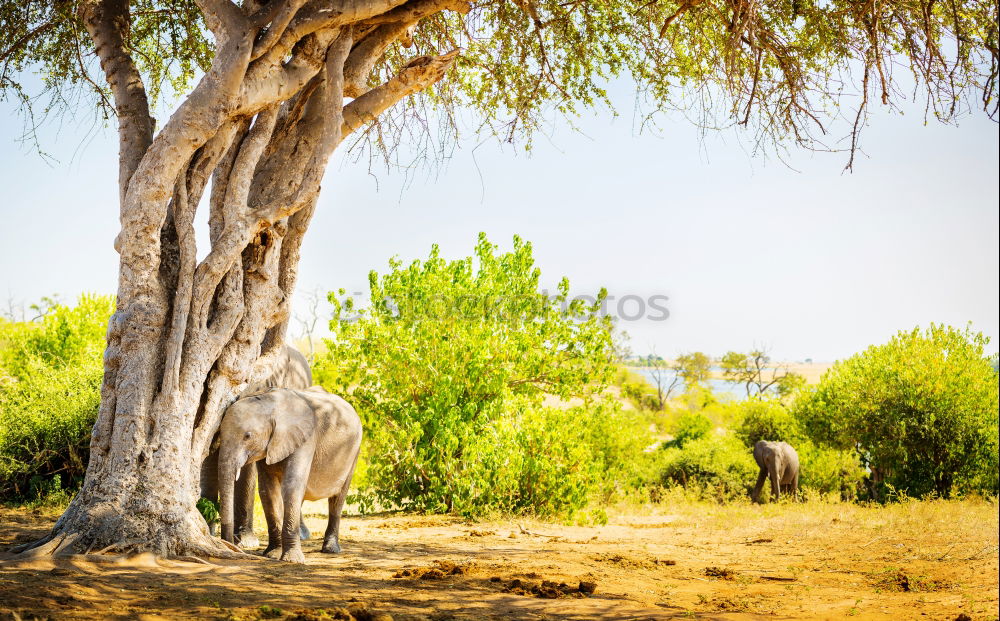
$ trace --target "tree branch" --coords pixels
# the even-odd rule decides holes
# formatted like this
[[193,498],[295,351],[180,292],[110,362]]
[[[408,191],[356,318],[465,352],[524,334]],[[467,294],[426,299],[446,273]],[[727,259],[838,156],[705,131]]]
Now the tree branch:
[[343,135],[345,136],[354,131],[365,123],[376,120],[379,115],[405,97],[420,91],[435,83],[441,79],[457,57],[458,49],[436,57],[421,56],[410,61],[395,77],[355,99],[344,108],[343,116],[344,120]]
[[470,4],[462,0],[414,0],[383,15],[364,22],[368,24],[380,24],[354,46],[345,66],[345,96],[358,97],[367,90],[367,79],[374,65],[393,41],[405,37],[409,29],[422,19],[448,9],[465,15],[471,8]]
[[120,161],[119,180],[120,200],[123,204],[128,185],[144,154],[152,142],[154,121],[150,113],[147,94],[140,74],[131,56],[126,50],[124,37],[130,21],[128,0],[91,0],[80,4],[78,12],[93,42],[102,68],[114,96],[119,128],[119,157]]
[[238,6],[229,0],[195,0],[205,19],[206,24],[218,40],[222,41],[231,36],[233,32],[240,30],[249,25],[246,17]]
[[309,0],[287,0],[282,4],[276,0],[272,0],[272,2],[264,7],[263,11],[274,12],[267,21],[268,30],[255,42],[251,56],[251,60],[255,60],[268,51],[280,38],[296,13]]

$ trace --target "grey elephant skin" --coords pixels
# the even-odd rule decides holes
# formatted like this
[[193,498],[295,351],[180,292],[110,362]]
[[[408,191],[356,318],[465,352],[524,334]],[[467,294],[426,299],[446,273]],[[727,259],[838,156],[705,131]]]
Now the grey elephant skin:
[[239,399],[226,410],[220,427],[219,476],[221,495],[221,527],[223,540],[234,542],[234,488],[239,472],[248,465],[256,463],[260,481],[260,492],[268,527],[268,544],[264,555],[292,562],[304,562],[298,531],[302,501],[328,499],[329,519],[322,548],[323,553],[340,553],[339,530],[342,510],[357,461],[362,438],[361,421],[355,410],[344,400],[317,387],[306,390],[275,388]]
[[[254,532],[253,524],[254,514],[254,503],[258,480],[256,467],[251,464],[242,471],[236,485],[235,498],[235,521],[236,525],[235,542],[242,548],[257,548],[260,543]],[[270,376],[264,380],[248,387],[240,396],[252,394],[271,387],[279,387],[295,389],[305,389],[312,385],[312,375],[307,359],[293,346],[285,345],[281,359]],[[213,443],[213,449],[203,463],[201,471],[201,496],[215,501],[219,499],[218,470],[218,449]],[[304,523],[300,523],[300,539],[307,539],[311,536]]]
[[758,502],[765,481],[769,480],[771,484],[771,494],[772,500],[778,500],[782,492],[791,493],[796,500],[798,496],[798,484],[800,468],[798,455],[794,448],[785,442],[762,441],[757,442],[753,451],[754,458],[760,469],[759,475],[752,494],[752,502]]

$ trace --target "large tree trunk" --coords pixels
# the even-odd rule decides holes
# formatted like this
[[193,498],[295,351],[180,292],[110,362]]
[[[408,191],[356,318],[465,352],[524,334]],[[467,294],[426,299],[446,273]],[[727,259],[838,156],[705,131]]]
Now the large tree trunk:
[[[40,554],[101,550],[126,551],[149,550],[165,555],[236,555],[238,550],[212,537],[196,508],[200,469],[225,408],[247,384],[269,374],[281,353],[302,239],[312,215],[327,162],[343,137],[400,100],[440,80],[456,53],[414,59],[385,84],[368,89],[369,72],[388,46],[421,18],[445,9],[468,10],[456,0],[359,0],[337,3],[338,12],[301,0],[237,6],[225,0],[199,2],[218,44],[212,66],[155,137],[142,81],[123,42],[130,19],[126,0],[94,0],[79,7],[116,99],[121,147],[120,172],[122,229],[114,244],[121,256],[117,308],[109,323],[101,406],[93,432],[90,461],[83,487],[47,538],[26,547],[25,553]],[[211,178],[208,202],[211,250],[197,263],[193,218]],[[356,98],[344,106],[345,93]]]

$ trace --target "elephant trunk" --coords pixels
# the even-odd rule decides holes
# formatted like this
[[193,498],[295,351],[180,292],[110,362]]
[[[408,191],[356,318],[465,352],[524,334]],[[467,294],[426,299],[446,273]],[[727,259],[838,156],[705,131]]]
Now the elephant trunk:
[[231,543],[235,543],[234,520],[234,491],[238,473],[242,465],[234,451],[224,451],[220,452],[218,464],[218,481],[220,497],[220,510],[221,532],[222,539]]

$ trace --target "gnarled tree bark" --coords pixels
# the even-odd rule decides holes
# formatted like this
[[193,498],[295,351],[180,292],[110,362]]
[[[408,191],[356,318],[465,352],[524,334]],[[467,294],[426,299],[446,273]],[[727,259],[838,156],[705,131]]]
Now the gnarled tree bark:
[[[225,408],[246,385],[269,372],[283,345],[302,240],[313,213],[328,159],[345,137],[402,99],[441,80],[458,51],[415,58],[385,83],[369,89],[372,69],[394,40],[405,40],[414,23],[443,10],[468,11],[468,4],[454,0],[377,0],[245,2],[241,7],[227,0],[200,0],[199,4],[217,46],[211,67],[156,135],[145,88],[126,42],[130,18],[127,0],[89,0],[79,5],[79,15],[91,37],[115,100],[120,141],[121,231],[114,243],[121,257],[116,311],[109,322],[100,411],[93,432],[90,461],[82,489],[47,537],[24,548],[23,554],[150,550],[163,555],[233,555],[239,552],[211,536],[196,507],[200,467]],[[209,181],[210,252],[198,263],[193,221]]]

